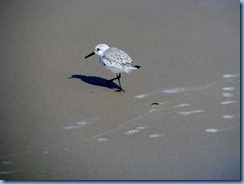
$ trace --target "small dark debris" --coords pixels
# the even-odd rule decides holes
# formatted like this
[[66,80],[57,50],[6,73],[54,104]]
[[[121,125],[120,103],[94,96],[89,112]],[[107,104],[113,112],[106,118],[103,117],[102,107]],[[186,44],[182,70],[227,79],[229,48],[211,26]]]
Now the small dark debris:
[[151,106],[155,105],[159,105],[160,104],[155,102],[151,104]]

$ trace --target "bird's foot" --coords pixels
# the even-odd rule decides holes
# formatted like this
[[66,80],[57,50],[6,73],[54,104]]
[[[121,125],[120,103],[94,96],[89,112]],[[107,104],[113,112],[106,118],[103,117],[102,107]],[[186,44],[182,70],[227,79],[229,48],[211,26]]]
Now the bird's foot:
[[125,90],[121,88],[122,89],[118,89],[114,91],[116,92],[125,92]]

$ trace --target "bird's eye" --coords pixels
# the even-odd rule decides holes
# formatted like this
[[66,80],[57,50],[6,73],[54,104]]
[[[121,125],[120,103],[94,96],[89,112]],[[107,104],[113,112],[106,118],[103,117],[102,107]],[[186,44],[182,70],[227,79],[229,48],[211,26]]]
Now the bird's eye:
[[98,51],[101,49],[97,48],[97,52]]

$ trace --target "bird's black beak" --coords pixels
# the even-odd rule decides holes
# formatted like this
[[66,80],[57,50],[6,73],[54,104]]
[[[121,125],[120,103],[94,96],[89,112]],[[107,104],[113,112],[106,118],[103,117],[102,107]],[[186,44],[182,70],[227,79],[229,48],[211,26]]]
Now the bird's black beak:
[[85,59],[95,54],[95,52],[90,53],[89,55],[85,56]]

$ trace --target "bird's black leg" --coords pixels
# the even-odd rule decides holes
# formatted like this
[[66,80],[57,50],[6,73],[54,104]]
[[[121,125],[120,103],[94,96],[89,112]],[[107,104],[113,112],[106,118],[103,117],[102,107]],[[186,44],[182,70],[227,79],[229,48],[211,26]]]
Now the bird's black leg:
[[117,79],[118,79],[120,89],[116,90],[116,92],[124,91],[124,89],[122,89],[120,81],[121,76],[120,72],[119,74],[116,74],[116,77],[106,81],[109,83],[110,83]]
[[116,74],[119,84],[120,89],[116,90],[116,92],[118,92],[123,91],[124,93],[124,89],[122,89],[120,81],[121,76],[120,72],[119,74]]
[[113,78],[109,80],[106,81],[109,83],[110,83],[117,79],[118,79],[118,75],[116,74],[117,77]]

